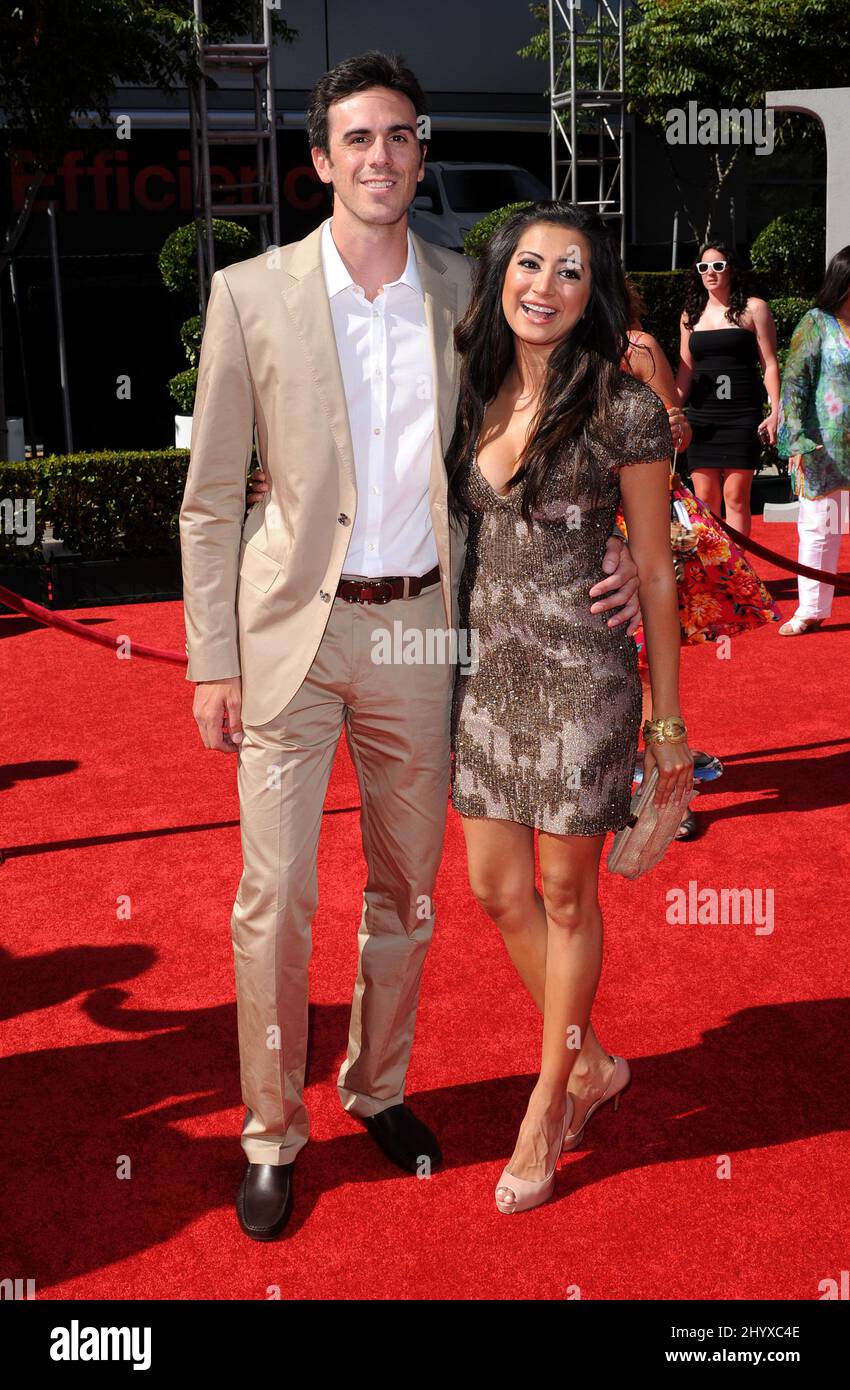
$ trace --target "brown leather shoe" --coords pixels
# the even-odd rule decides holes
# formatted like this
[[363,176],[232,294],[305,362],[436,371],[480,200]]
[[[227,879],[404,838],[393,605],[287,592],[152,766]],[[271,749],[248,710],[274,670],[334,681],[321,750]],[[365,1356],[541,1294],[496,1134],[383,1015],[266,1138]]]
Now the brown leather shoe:
[[237,1216],[243,1232],[256,1241],[269,1241],[275,1239],[285,1227],[292,1209],[293,1185],[292,1179],[294,1164],[280,1165],[249,1163],[241,1183],[236,1201]]

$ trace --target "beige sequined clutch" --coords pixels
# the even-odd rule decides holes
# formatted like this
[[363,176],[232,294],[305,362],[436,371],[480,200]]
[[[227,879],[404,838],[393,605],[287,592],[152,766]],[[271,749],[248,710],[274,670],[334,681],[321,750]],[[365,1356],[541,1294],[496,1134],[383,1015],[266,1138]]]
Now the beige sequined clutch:
[[658,780],[658,769],[654,766],[632,799],[628,824],[616,833],[606,863],[611,872],[632,879],[637,878],[660,862],[673,839],[684,816],[693,793],[692,782],[687,783],[679,799],[671,799],[666,807],[659,808],[654,805],[654,796]]

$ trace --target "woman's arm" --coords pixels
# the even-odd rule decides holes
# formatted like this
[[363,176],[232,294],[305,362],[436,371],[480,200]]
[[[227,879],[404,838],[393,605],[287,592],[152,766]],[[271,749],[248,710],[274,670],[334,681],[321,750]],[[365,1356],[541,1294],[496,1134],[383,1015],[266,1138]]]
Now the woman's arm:
[[684,311],[680,317],[680,361],[676,379],[676,386],[679,404],[684,406],[689,398],[693,377],[693,361],[690,350],[690,331],[685,326],[685,316]]
[[765,434],[768,442],[772,445],[776,442],[779,409],[780,379],[777,355],[777,337],[775,323],[768,304],[763,299],[751,298],[748,303],[755,330],[759,356],[771,409],[760,428]]
[[662,401],[667,410],[675,447],[680,450],[686,449],[692,438],[692,430],[678,402],[677,388],[669,362],[660,344],[650,333],[633,333],[633,350],[629,358],[629,367],[632,375],[649,386]]
[[811,406],[820,366],[821,345],[817,322],[811,311],[807,311],[794,330],[785,363],[779,400],[779,424],[777,438],[777,449],[780,456],[789,458],[813,452],[821,444],[805,431],[811,416]]
[[[670,543],[669,459],[659,459],[652,462],[621,467],[619,477],[630,546],[638,571],[640,597],[651,685],[653,719],[681,716],[679,696],[679,672],[681,637],[677,590]],[[655,801],[660,806],[683,793],[692,778],[693,759],[687,743],[651,745],[645,751],[646,773],[654,763],[659,767],[659,786]]]

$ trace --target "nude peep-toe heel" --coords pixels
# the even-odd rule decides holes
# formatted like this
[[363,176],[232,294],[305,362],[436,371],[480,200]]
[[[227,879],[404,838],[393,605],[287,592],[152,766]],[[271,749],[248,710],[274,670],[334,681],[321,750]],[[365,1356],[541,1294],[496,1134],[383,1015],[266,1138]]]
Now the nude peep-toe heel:
[[577,1146],[590,1119],[596,1110],[603,1104],[613,1099],[615,1111],[619,1106],[620,1096],[629,1084],[631,1077],[629,1064],[626,1059],[614,1056],[610,1059],[616,1064],[605,1092],[587,1110],[580,1128],[574,1133],[566,1129],[562,1148],[562,1152],[568,1152]]
[[[542,1181],[534,1182],[520,1178],[510,1173],[508,1167],[504,1168],[496,1188],[495,1202],[498,1210],[506,1215],[531,1209],[546,1202],[552,1194],[558,1162],[561,1154],[565,1135],[574,1112],[574,1098],[568,1094],[560,1141],[551,1171]],[[514,1195],[514,1201],[506,1202],[498,1195],[502,1189],[507,1189]]]

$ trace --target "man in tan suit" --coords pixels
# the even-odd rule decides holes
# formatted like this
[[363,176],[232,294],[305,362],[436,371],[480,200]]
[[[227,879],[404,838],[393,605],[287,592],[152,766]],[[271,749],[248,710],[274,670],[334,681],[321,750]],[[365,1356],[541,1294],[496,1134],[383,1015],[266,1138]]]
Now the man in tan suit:
[[[409,231],[406,215],[424,173],[423,92],[402,61],[373,52],[346,61],[320,80],[311,97],[307,130],[318,176],[333,188],[333,215],[306,238],[214,273],[201,352],[190,463],[180,517],[189,680],[197,683],[193,711],[206,747],[237,753],[243,868],[232,915],[242,1095],[246,1108],[241,1144],[249,1162],[236,1199],[239,1224],[254,1240],[274,1239],[291,1211],[293,1163],[310,1132],[303,1099],[312,921],[317,907],[317,848],[327,782],[343,728],[360,784],[362,841],[368,869],[358,940],[359,958],[346,1057],[337,1079],[341,1100],[397,1166],[422,1175],[442,1160],[437,1139],[403,1102],[421,974],[434,923],[433,889],[440,860],[448,798],[450,706],[454,670],[447,645],[426,638],[457,628],[457,588],[464,557],[464,534],[450,522],[443,452],[454,430],[458,369],[452,334],[469,301],[472,269],[466,257],[425,243]],[[382,638],[394,644],[399,625],[446,658],[418,664],[376,658]],[[636,612],[634,566],[625,554],[603,606],[620,608],[623,622]],[[255,431],[269,493],[245,515],[246,476]]]

